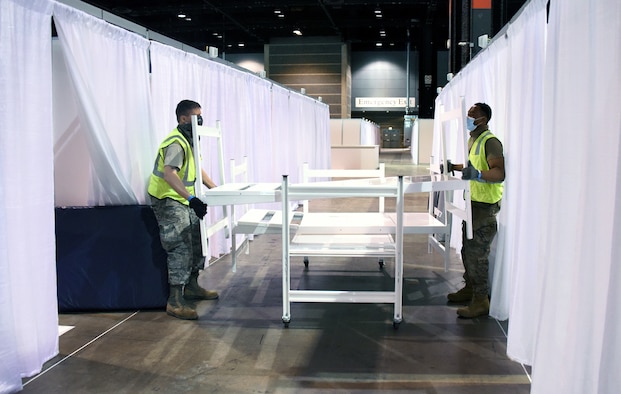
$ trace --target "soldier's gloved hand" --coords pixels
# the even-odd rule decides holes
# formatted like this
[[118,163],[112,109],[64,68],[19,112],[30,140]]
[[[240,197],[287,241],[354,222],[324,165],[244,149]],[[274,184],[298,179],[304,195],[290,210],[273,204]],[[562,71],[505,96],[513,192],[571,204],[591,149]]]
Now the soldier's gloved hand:
[[201,219],[206,215],[207,211],[207,204],[206,204],[198,198],[194,196],[190,196],[188,199],[189,203],[189,205],[194,211],[197,216]]
[[470,161],[469,161],[467,166],[462,169],[462,179],[465,180],[480,180],[481,178],[481,172],[474,167]]

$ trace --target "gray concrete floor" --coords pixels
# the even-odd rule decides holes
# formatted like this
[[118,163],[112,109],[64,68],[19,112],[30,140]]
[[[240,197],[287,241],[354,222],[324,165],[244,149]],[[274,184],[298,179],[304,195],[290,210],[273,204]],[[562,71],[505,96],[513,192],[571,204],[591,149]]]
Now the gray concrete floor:
[[[231,272],[230,256],[223,257],[204,271],[199,278],[202,286],[220,291],[220,300],[198,302],[199,321],[184,321],[167,316],[163,310],[69,314],[59,315],[60,325],[74,327],[60,337],[60,354],[45,364],[41,374],[24,380],[24,393],[370,393],[381,392],[424,393],[508,393],[525,394],[530,392],[529,369],[506,357],[506,323],[487,317],[468,320],[456,318],[457,305],[446,303],[446,293],[460,288],[463,270],[456,252],[446,273],[441,255],[428,252],[425,235],[407,235],[404,244],[403,321],[397,329],[393,328],[393,306],[389,304],[352,304],[292,303],[290,328],[284,328],[282,322],[282,291],[281,242],[279,236],[261,235],[251,242],[250,254],[239,256],[237,273]],[[292,288],[343,290],[390,290],[394,288],[394,261],[386,260],[383,270],[372,258],[312,258],[307,269],[301,261],[291,264]],[[380,152],[380,161],[386,162],[388,176],[427,174],[426,167],[411,165],[409,150],[391,149]],[[311,202],[311,209],[338,210],[344,206],[375,210],[377,201],[353,198],[339,201]],[[427,196],[413,196],[406,201],[406,208],[426,210]]]

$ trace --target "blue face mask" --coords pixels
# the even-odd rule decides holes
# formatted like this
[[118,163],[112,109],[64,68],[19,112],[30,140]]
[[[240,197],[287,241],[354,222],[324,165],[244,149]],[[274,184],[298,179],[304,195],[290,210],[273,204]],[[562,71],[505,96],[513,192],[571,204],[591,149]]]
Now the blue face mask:
[[466,127],[468,131],[472,131],[476,129],[477,125],[475,125],[475,118],[469,117],[467,117],[467,123]]

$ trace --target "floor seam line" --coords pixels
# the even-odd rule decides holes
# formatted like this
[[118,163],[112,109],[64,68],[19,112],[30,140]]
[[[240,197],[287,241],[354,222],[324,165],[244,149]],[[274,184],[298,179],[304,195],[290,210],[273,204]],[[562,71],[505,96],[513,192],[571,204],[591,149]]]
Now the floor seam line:
[[136,311],[129,316],[116,324],[102,333],[63,358],[43,371],[21,385],[25,386],[54,368],[84,349],[102,337],[122,324],[137,314],[140,311]]

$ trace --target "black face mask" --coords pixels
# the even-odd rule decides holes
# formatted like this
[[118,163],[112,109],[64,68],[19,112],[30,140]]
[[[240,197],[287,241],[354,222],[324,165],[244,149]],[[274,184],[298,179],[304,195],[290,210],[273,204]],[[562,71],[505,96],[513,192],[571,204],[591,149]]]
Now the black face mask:
[[[181,132],[191,145],[193,144],[192,131],[192,124],[190,123],[186,123],[182,124],[178,124],[177,129]],[[197,115],[197,122],[198,126],[203,124],[203,119],[201,115]]]

